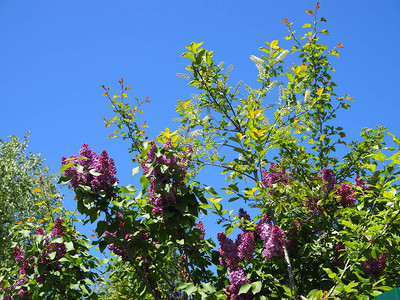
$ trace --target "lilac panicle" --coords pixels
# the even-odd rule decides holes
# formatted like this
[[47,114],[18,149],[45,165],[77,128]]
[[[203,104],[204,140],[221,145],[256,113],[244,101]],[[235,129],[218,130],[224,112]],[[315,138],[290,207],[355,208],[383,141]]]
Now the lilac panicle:
[[372,188],[364,183],[366,182],[362,179],[359,179],[362,177],[359,175],[357,175],[355,181],[354,186],[360,187],[365,190],[371,189]]
[[[147,153],[147,159],[141,162],[143,173],[150,179],[149,198],[149,202],[154,205],[152,211],[153,214],[157,215],[161,215],[165,214],[167,204],[176,202],[175,190],[177,186],[182,183],[186,174],[191,160],[192,148],[190,147],[183,153],[180,155],[173,153],[163,154],[157,157],[155,154],[156,144],[153,140],[150,144],[150,148]],[[170,142],[167,142],[163,145],[164,149],[172,151],[173,148]],[[164,189],[168,184],[173,186],[169,193],[165,192]],[[146,165],[146,163],[152,163],[153,165],[152,172]]]
[[327,168],[323,168],[321,171],[321,177],[323,182],[326,182],[325,188],[325,192],[329,193],[331,191],[334,189],[337,182],[335,176],[334,171]]
[[51,238],[60,237],[62,237],[64,235],[65,229],[63,225],[62,226],[63,219],[57,218],[56,219],[54,223],[53,228],[53,229],[51,233]]
[[222,265],[226,266],[232,270],[238,269],[237,268],[237,266],[239,262],[239,259],[237,251],[237,247],[233,241],[229,238],[226,237],[225,233],[219,232],[221,233],[217,233],[217,238],[220,244],[219,251],[220,252]]
[[355,202],[355,191],[346,183],[342,183],[339,188],[337,192],[338,195],[341,196],[340,203],[343,207],[350,207],[354,206]]
[[[70,183],[73,188],[76,189],[78,185],[90,186],[93,192],[98,192],[102,190],[109,192],[114,191],[114,186],[118,181],[115,175],[117,171],[116,170],[114,160],[110,158],[105,150],[102,152],[100,156],[96,153],[91,151],[88,144],[84,143],[80,149],[80,159],[75,155],[70,156],[68,160],[64,157],[62,159],[62,165],[66,165],[72,162],[73,164],[82,166],[84,168],[80,173],[73,165],[64,171],[64,176],[68,177],[72,177]],[[101,175],[95,176],[89,172],[93,170]]]
[[203,240],[204,240],[205,236],[205,231],[204,226],[202,221],[198,221],[198,224],[197,222],[196,228],[200,230],[202,232],[199,235],[200,239]]
[[17,247],[13,247],[13,252],[15,257],[15,261],[18,263],[24,260],[25,259],[25,255],[22,250],[21,250]]
[[376,279],[380,277],[386,267],[386,254],[381,254],[378,259],[373,258],[371,254],[369,258],[369,259],[366,260],[363,265],[365,273],[369,276]]
[[247,221],[251,221],[251,219],[248,213],[242,208],[240,208],[239,211],[239,215],[238,215],[240,223],[241,221],[245,225],[239,228],[244,232],[246,232],[246,227]]
[[246,282],[251,283],[250,279],[247,278],[245,273],[243,269],[239,268],[238,269],[230,272],[229,277],[230,285],[229,290],[231,295],[231,299],[237,300],[252,299],[247,297],[251,296],[246,294],[242,295],[238,295],[241,285]]
[[[282,183],[285,185],[287,185],[290,179],[285,172],[281,171],[274,163],[271,163],[268,172],[264,170],[262,172],[262,182],[266,188],[268,188],[277,183]],[[269,194],[273,194],[273,190],[269,190]]]
[[262,253],[265,258],[270,258],[274,256],[283,256],[284,251],[285,235],[285,234],[281,228],[277,225],[276,225],[271,228],[271,229],[268,235],[264,241],[265,250]]
[[254,232],[249,231],[249,232],[244,233],[240,243],[237,247],[237,251],[239,259],[244,260],[250,261],[252,260],[255,246],[255,237]]

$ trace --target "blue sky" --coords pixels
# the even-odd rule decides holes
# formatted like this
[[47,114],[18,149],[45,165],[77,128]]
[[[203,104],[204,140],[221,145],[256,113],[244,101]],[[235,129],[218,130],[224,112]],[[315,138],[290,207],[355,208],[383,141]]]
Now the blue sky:
[[[107,138],[111,131],[104,126],[102,117],[112,117],[106,98],[102,96],[102,83],[118,92],[118,79],[124,77],[126,85],[132,87],[131,97],[142,99],[149,95],[151,103],[144,107],[146,120],[150,123],[149,135],[154,137],[159,131],[176,125],[171,123],[177,100],[187,100],[194,91],[185,81],[176,77],[176,73],[183,72],[188,61],[180,56],[185,50],[184,46],[193,41],[203,41],[206,48],[214,51],[216,61],[224,61],[235,66],[232,76],[233,85],[239,79],[254,85],[257,70],[248,56],[259,55],[257,48],[277,38],[282,48],[289,45],[283,38],[288,32],[280,21],[287,16],[300,29],[303,24],[312,20],[304,11],[315,8],[315,1],[304,0],[270,1],[183,0],[157,1],[48,1],[0,0],[0,55],[1,59],[0,88],[2,99],[0,138],[5,139],[10,135],[23,136],[26,131],[31,131],[30,152],[42,152],[53,173],[59,170],[61,157],[76,154],[81,144],[87,142],[98,154],[105,148],[115,160],[121,184],[130,184],[132,166],[125,142]],[[331,34],[327,42],[333,45],[340,41],[344,46],[340,59],[334,59],[333,63],[337,71],[335,77],[339,94],[348,93],[355,99],[352,109],[341,114],[339,121],[354,139],[362,127],[387,126],[392,133],[400,135],[398,87],[400,65],[398,57],[400,4],[397,0],[365,1],[321,1],[320,15],[327,19],[326,27]],[[65,205],[70,209],[75,209],[70,195]]]

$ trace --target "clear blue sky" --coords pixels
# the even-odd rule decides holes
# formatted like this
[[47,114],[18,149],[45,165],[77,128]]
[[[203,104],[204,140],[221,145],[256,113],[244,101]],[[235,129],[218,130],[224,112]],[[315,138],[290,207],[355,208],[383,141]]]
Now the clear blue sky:
[[[23,136],[26,131],[31,131],[30,152],[42,152],[53,173],[59,170],[61,157],[76,154],[81,144],[87,142],[96,153],[106,149],[115,160],[121,184],[130,184],[132,166],[125,142],[107,138],[111,131],[105,128],[102,117],[112,117],[106,98],[102,96],[102,83],[117,90],[119,77],[124,77],[126,84],[134,89],[129,96],[142,99],[149,95],[151,103],[145,107],[145,118],[150,124],[149,135],[153,136],[166,127],[172,127],[176,100],[187,100],[194,91],[184,80],[177,78],[175,74],[183,71],[189,61],[180,57],[185,45],[193,41],[203,41],[206,48],[215,51],[215,60],[234,65],[233,81],[243,80],[251,84],[255,83],[256,69],[249,56],[258,54],[258,48],[266,41],[279,40],[282,47],[288,44],[283,38],[287,32],[281,20],[287,16],[299,28],[311,18],[304,12],[315,7],[315,1],[303,0],[271,1],[263,0],[245,1],[219,0],[121,1],[64,1],[0,0],[0,55],[1,59],[0,88],[2,99],[0,138],[5,139],[10,135]],[[400,81],[400,64],[398,59],[400,2],[396,0],[371,1],[327,0],[321,2],[320,16],[324,16],[328,21],[326,25],[331,34],[329,44],[343,43],[341,57],[333,61],[337,71],[335,79],[339,86],[338,93],[348,93],[356,100],[351,110],[345,112],[339,120],[354,139],[362,127],[388,126],[391,132],[400,135],[398,86]],[[66,206],[73,210],[74,204],[70,195]]]

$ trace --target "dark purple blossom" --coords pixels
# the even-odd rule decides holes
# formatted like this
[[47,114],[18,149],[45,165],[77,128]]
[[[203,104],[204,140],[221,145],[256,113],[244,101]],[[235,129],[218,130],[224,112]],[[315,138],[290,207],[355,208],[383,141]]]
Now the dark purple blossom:
[[335,188],[336,182],[334,171],[327,168],[323,168],[321,171],[321,175],[322,181],[326,183],[325,188],[325,192],[329,193],[331,191]]
[[365,184],[365,182],[361,177],[360,175],[357,175],[355,181],[354,186],[360,187],[361,188],[365,190],[369,190],[373,188]]
[[[192,148],[190,147],[183,153],[180,154],[175,151],[170,142],[166,142],[163,146],[165,153],[156,157],[156,150],[157,146],[153,140],[150,144],[150,148],[147,153],[147,159],[141,162],[143,173],[150,179],[149,198],[149,202],[154,205],[152,211],[156,215],[164,215],[166,212],[168,204],[176,202],[176,190],[179,185],[182,184],[185,177],[191,160]],[[151,172],[148,164],[152,164]],[[165,191],[169,189],[169,193]]]
[[43,228],[39,228],[37,229],[36,229],[35,233],[38,235],[44,235],[42,236],[46,235],[46,234]]
[[[134,227],[132,233],[126,233],[125,229],[125,225],[124,221],[120,221],[119,225],[119,229],[115,232],[111,232],[107,231],[104,232],[104,236],[111,236],[117,239],[123,240],[125,246],[123,247],[119,246],[114,243],[111,243],[106,247],[115,254],[121,257],[125,262],[131,259],[130,254],[134,256],[133,259],[140,257],[142,256],[137,250],[136,254],[128,252],[128,249],[131,249],[136,246],[139,241],[143,241],[149,238],[149,233],[143,230],[138,227]],[[140,234],[132,234],[138,232]]]
[[255,245],[255,236],[254,232],[249,231],[245,233],[244,233],[240,243],[237,247],[237,251],[239,259],[244,260],[251,261],[253,257]]
[[363,267],[366,274],[371,277],[376,279],[380,277],[386,267],[386,254],[381,254],[378,259],[373,258],[372,255],[365,261]]
[[202,232],[199,235],[200,239],[203,240],[204,240],[205,236],[205,231],[204,226],[202,221],[198,221],[198,224],[197,222],[196,228],[200,230]]
[[221,233],[217,233],[217,238],[219,242],[220,245],[219,250],[221,257],[221,261],[220,261],[223,266],[226,266],[232,270],[236,270],[239,262],[240,260],[238,256],[237,249],[237,245],[229,238],[224,234],[226,233],[219,232]]
[[[262,172],[262,182],[266,188],[270,188],[273,185],[279,183],[286,185],[288,184],[290,178],[285,172],[281,170],[273,163],[271,163],[269,167],[269,171],[268,172],[264,170]],[[269,190],[269,194],[273,193],[273,189]]]
[[246,224],[251,221],[251,219],[248,213],[242,208],[239,209],[239,216],[238,214],[239,221],[245,226],[240,227],[240,229],[244,232],[245,232],[247,227]]
[[80,185],[89,186],[93,192],[97,192],[104,191],[112,193],[115,185],[119,180],[115,177],[116,171],[113,159],[108,157],[108,153],[104,150],[100,156],[96,153],[91,151],[87,143],[83,143],[80,149],[80,158],[73,154],[68,160],[64,156],[62,159],[62,165],[67,165],[71,163],[75,165],[79,165],[81,169],[71,166],[63,172],[66,177],[72,177],[70,184],[75,190]]
[[265,236],[264,243],[265,249],[262,253],[262,255],[266,258],[270,258],[274,256],[283,256],[284,251],[285,235],[285,234],[281,228],[277,225],[275,225],[270,229],[269,234]]
[[65,229],[63,225],[62,226],[63,219],[57,218],[56,219],[54,223],[53,228],[53,229],[51,233],[51,238],[62,237],[64,235]]
[[344,260],[344,254],[345,246],[343,242],[339,241],[335,246],[334,248],[333,259],[333,264],[335,265],[339,265],[343,264]]
[[25,259],[25,255],[22,250],[21,250],[17,247],[13,247],[13,252],[15,257],[15,261],[18,263],[24,260]]
[[342,183],[337,191],[337,194],[341,197],[340,200],[340,204],[344,207],[350,207],[354,206],[355,202],[355,196],[356,198],[355,191],[346,183]]
[[240,300],[251,299],[247,297],[251,296],[246,294],[242,295],[238,295],[241,285],[246,282],[251,283],[250,279],[247,278],[245,273],[243,269],[239,268],[238,269],[230,272],[229,277],[230,285],[229,290],[231,295],[231,299],[238,300]]

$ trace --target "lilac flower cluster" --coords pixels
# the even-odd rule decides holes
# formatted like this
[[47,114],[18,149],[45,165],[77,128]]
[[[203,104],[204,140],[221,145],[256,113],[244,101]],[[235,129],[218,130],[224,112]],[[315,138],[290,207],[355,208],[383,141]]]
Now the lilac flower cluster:
[[335,187],[337,182],[335,176],[334,171],[327,168],[323,168],[321,171],[321,178],[323,182],[326,182],[325,186],[324,186],[326,194],[332,191]]
[[[26,277],[33,273],[35,267],[45,265],[46,269],[41,276],[35,276],[36,283],[44,284],[47,279],[47,272],[56,270],[61,271],[61,266],[59,261],[66,253],[66,248],[64,243],[58,243],[50,242],[50,240],[47,236],[43,228],[38,228],[35,234],[46,236],[44,239],[44,250],[40,255],[37,263],[35,263],[35,256],[26,257],[26,254],[18,247],[14,247],[13,250],[15,260],[19,266],[19,274],[20,278],[18,280],[13,286],[9,286],[3,289],[11,292],[5,296],[4,299],[12,299],[12,295],[18,295],[23,299],[32,299],[27,293],[26,288],[22,286],[29,279]],[[62,225],[63,219],[57,218],[55,221],[51,235],[51,238],[63,237],[66,228]],[[49,255],[55,252],[55,255]]]
[[283,256],[284,251],[285,239],[285,234],[281,228],[277,225],[273,225],[266,223],[262,223],[259,230],[261,239],[264,241],[264,245],[265,249],[263,250],[262,255],[266,258],[271,258],[274,256]]
[[369,259],[366,260],[363,265],[364,271],[367,275],[375,279],[380,277],[386,267],[386,254],[381,254],[378,259],[373,258],[371,254],[369,258]]
[[[91,151],[88,144],[84,143],[80,149],[80,156],[73,155],[67,160],[64,156],[62,159],[62,165],[66,165],[71,163],[83,167],[83,170],[78,170],[74,165],[64,171],[64,176],[68,177],[72,177],[70,183],[73,188],[76,189],[78,185],[90,186],[92,191],[97,193],[101,191],[104,191],[112,193],[115,185],[119,180],[115,177],[116,171],[113,159],[108,157],[108,153],[104,150],[100,156],[96,153]],[[100,175],[94,175],[91,173],[100,173]]]
[[[131,258],[130,255],[134,255],[133,259],[137,258],[142,257],[139,252],[133,253],[129,253],[128,249],[132,249],[138,242],[138,241],[142,241],[148,239],[149,233],[142,230],[137,227],[134,228],[132,233],[126,233],[124,228],[125,226],[125,222],[120,220],[119,225],[119,229],[115,232],[104,231],[104,236],[112,236],[115,238],[119,238],[124,240],[125,247],[120,247],[112,243],[107,246],[108,249],[117,255],[121,256],[122,260],[127,261]],[[134,233],[139,231],[139,234],[134,236],[133,232]]]
[[244,300],[251,299],[252,296],[250,292],[246,294],[244,294],[238,295],[241,285],[246,282],[251,283],[250,279],[247,278],[245,273],[244,270],[239,268],[239,269],[230,272],[229,279],[229,280],[231,284],[229,288],[230,293],[231,295],[231,299],[236,300]]
[[[147,159],[141,163],[144,175],[150,178],[149,199],[150,203],[154,205],[152,211],[156,215],[164,215],[168,204],[177,202],[175,194],[178,185],[182,183],[186,174],[191,158],[192,148],[190,147],[183,153],[180,155],[174,152],[174,150],[170,142],[165,143],[163,147],[167,152],[159,156],[156,155],[156,146],[155,142],[150,142],[151,147],[147,153]],[[150,169],[147,165],[151,163],[153,167]]]
[[220,260],[220,264],[227,267],[231,270],[235,270],[238,268],[238,264],[240,261],[237,251],[237,244],[236,244],[222,232],[218,232],[220,233],[217,233],[217,238],[219,242],[220,245],[219,250],[221,256]]
[[220,246],[219,251],[221,256],[220,260],[220,264],[229,268],[230,275],[229,276],[230,283],[229,291],[232,299],[241,300],[247,299],[247,295],[238,295],[241,285],[245,282],[251,282],[247,278],[243,269],[239,266],[239,262],[245,259],[251,259],[254,252],[254,232],[248,232],[243,235],[239,234],[235,242],[230,239],[226,237],[225,233],[219,232],[221,233],[217,233],[217,238],[219,242]]
[[237,250],[238,258],[243,261],[243,260],[250,261],[252,260],[255,247],[255,236],[254,232],[248,231],[243,234],[239,234],[238,237],[238,244],[234,243],[237,245]]
[[[243,295],[237,295],[241,285],[245,282],[251,282],[247,278],[243,269],[240,263],[246,261],[251,261],[253,257],[255,248],[255,241],[258,236],[264,243],[265,249],[262,253],[264,257],[269,258],[276,256],[283,256],[285,240],[285,234],[279,226],[273,225],[269,217],[266,214],[258,223],[255,231],[248,230],[244,227],[241,228],[243,232],[238,235],[235,242],[227,237],[224,233],[221,232],[216,235],[220,245],[219,250],[221,256],[220,260],[220,264],[228,268],[230,273],[229,279],[231,284],[230,287],[231,299],[250,299],[251,292]],[[245,210],[241,209],[239,211],[239,219],[243,219],[247,221],[251,221],[249,216]]]
[[360,175],[357,175],[355,181],[354,186],[360,187],[365,190],[369,190],[372,189],[372,187],[367,185],[366,185],[364,180],[362,180]]
[[333,259],[333,264],[335,265],[339,265],[343,264],[344,260],[344,257],[343,253],[344,253],[345,246],[343,242],[339,241],[335,246],[334,248]]
[[261,239],[263,240],[265,248],[262,253],[265,258],[271,258],[274,256],[282,256],[284,251],[285,239],[285,234],[281,228],[277,225],[272,225],[272,223],[268,216],[264,215],[257,225],[257,229],[256,230]]
[[204,226],[202,221],[198,221],[197,225],[196,226],[197,229],[199,229],[201,233],[199,235],[200,239],[203,240],[204,240],[205,236],[205,231]]
[[340,204],[344,207],[353,207],[355,203],[355,196],[356,198],[355,192],[349,185],[348,183],[342,183],[337,191],[337,194],[341,197],[340,200]]
[[[266,188],[270,188],[273,184],[281,183],[285,185],[288,185],[289,181],[291,178],[283,171],[279,168],[273,163],[271,163],[269,167],[269,171],[268,172],[264,170],[262,172],[262,182]],[[273,189],[269,190],[269,194],[272,194],[274,190]]]

